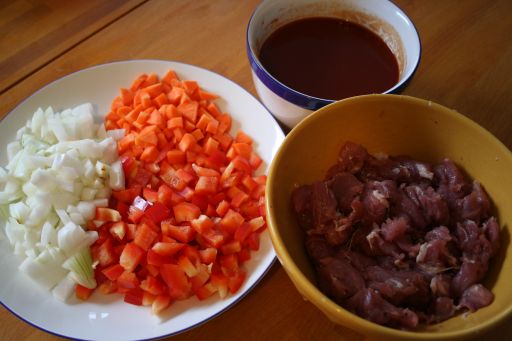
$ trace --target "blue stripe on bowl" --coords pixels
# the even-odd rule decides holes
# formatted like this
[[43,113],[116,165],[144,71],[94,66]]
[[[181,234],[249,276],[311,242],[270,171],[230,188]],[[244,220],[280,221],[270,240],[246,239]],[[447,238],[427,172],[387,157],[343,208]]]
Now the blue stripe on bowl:
[[307,95],[299,92],[285,85],[277,80],[264,69],[259,62],[250,46],[248,35],[248,28],[247,31],[247,40],[246,38],[247,53],[251,67],[257,76],[271,91],[285,100],[303,108],[311,110],[316,110],[335,101],[333,100],[323,99]]

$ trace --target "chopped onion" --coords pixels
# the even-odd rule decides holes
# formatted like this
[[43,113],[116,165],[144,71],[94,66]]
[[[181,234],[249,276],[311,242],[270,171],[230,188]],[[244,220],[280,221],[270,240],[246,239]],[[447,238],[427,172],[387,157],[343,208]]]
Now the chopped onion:
[[112,189],[117,190],[124,188],[125,180],[124,173],[121,161],[117,160],[111,165],[109,173],[109,185]]
[[[118,141],[124,137],[125,135],[125,130],[123,129],[114,129],[106,132],[106,134],[107,136],[112,138],[116,141]],[[103,124],[102,127],[104,127]]]
[[63,264],[62,267],[71,271],[71,277],[78,283],[88,288],[92,289],[96,287],[96,282],[94,276],[94,272],[92,263],[92,259],[90,251],[88,247],[83,248],[73,256],[67,259]]
[[85,232],[82,228],[71,221],[70,221],[63,226],[63,227],[59,229],[57,234],[58,244],[59,248],[64,251],[65,254],[70,256],[78,250],[91,245],[98,237],[97,231],[91,231]]
[[64,302],[65,301],[69,298],[74,291],[76,284],[76,280],[75,282],[74,277],[70,271],[53,289],[52,292],[53,296],[60,300]]
[[28,257],[25,259],[19,267],[19,269],[30,277],[46,289],[51,289],[66,276],[68,272],[62,265],[65,259],[61,251],[57,248],[49,246],[40,253],[36,258]]
[[49,222],[45,222],[43,225],[41,232],[41,238],[40,242],[42,246],[46,247],[48,245],[58,246],[57,232],[53,225]]
[[104,124],[94,124],[94,108],[89,102],[73,108],[55,112],[50,106],[46,110],[38,109],[24,127],[17,131],[16,140],[7,145],[8,164],[4,168],[0,167],[0,213],[5,222],[5,233],[16,254],[23,259],[19,269],[47,289],[52,290],[56,297],[65,301],[76,282],[93,289],[96,285],[89,246],[98,238],[97,232],[85,230],[82,226],[95,218],[96,207],[107,207],[112,188],[124,189],[124,175],[122,166],[118,158],[116,141],[124,137],[124,130],[106,132]]

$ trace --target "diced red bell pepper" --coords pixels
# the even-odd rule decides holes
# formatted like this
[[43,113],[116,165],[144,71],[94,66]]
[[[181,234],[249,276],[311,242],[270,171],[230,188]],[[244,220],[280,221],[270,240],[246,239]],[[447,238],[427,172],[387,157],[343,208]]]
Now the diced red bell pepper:
[[93,260],[98,261],[101,267],[105,267],[110,265],[117,261],[117,256],[113,249],[112,239],[106,239],[102,244],[98,246],[94,246],[92,249],[92,254]]
[[103,274],[111,281],[114,281],[118,279],[125,270],[120,264],[115,264],[111,266],[102,270]]
[[153,230],[149,225],[145,223],[140,223],[137,227],[135,234],[134,243],[143,250],[147,251],[152,245],[158,236],[158,233]]
[[152,313],[156,315],[157,315],[163,311],[168,308],[172,301],[170,296],[166,295],[160,295],[155,298],[155,299],[152,304]]
[[214,262],[215,262],[217,255],[217,249],[213,247],[210,247],[199,251],[201,262],[205,264],[211,264]]
[[245,280],[246,276],[246,272],[244,270],[240,269],[239,270],[235,275],[229,277],[228,280],[228,285],[230,293],[235,294],[240,288]]
[[126,302],[131,304],[140,306],[143,305],[143,301],[144,293],[141,289],[137,288],[132,288],[134,289],[129,290],[125,293],[124,300]]
[[178,223],[185,221],[191,221],[194,219],[198,218],[201,213],[201,210],[195,205],[187,202],[183,202],[174,206],[173,209],[175,218]]
[[155,277],[151,276],[148,276],[141,282],[140,287],[141,289],[154,295],[161,295],[165,293],[167,289],[166,288],[164,284],[160,280]]
[[96,220],[106,222],[117,222],[121,220],[121,216],[119,212],[113,209],[101,207],[97,207],[96,210],[96,214],[94,220]]
[[162,278],[167,285],[169,289],[169,293],[171,298],[178,299],[185,299],[190,295],[191,285],[187,278],[185,273],[178,265],[172,264],[164,264],[160,269],[160,274]]
[[170,242],[158,242],[153,245],[152,250],[158,254],[162,256],[172,256],[181,250],[181,249],[186,245],[182,243]]
[[[139,281],[135,274],[135,273],[129,271],[125,271],[117,278],[116,282],[119,288],[127,289],[128,290],[136,288],[140,285]],[[123,291],[126,292],[126,290]]]
[[169,208],[165,205],[157,201],[156,201],[146,209],[144,213],[146,217],[147,217],[157,224],[166,219],[170,217],[170,212]]
[[127,271],[131,271],[135,270],[135,269],[142,259],[145,253],[143,249],[142,249],[133,242],[126,244],[122,252],[120,257],[119,264]]
[[189,225],[176,225],[166,220],[161,223],[162,233],[175,239],[183,243],[187,243],[193,240],[197,232]]
[[75,293],[77,298],[81,300],[88,300],[88,299],[91,295],[93,291],[93,289],[90,289],[79,284],[76,284],[75,289]]
[[217,290],[216,289],[211,283],[208,283],[206,284],[195,291],[195,293],[198,299],[200,300],[204,300],[208,298],[214,294]]
[[125,222],[123,221],[120,221],[113,223],[111,227],[109,229],[110,234],[118,241],[122,241],[126,235],[126,231],[127,227]]

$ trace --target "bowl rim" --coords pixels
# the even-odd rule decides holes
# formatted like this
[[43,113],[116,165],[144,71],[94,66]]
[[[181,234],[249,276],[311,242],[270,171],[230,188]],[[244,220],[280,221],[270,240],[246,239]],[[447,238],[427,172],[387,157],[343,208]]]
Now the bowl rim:
[[[250,42],[250,31],[253,24],[255,15],[269,0],[264,0],[255,8],[251,16],[246,29],[246,51],[249,61],[252,70],[258,79],[274,93],[283,99],[307,110],[317,110],[325,106],[340,101],[312,96],[293,89],[278,80],[264,68]],[[422,54],[422,46],[420,36],[416,27],[412,21],[405,13],[402,9],[389,0],[385,2],[394,10],[398,17],[405,21],[408,26],[412,28],[411,32],[413,35],[418,45],[418,55],[414,60],[413,67],[392,87],[383,92],[382,94],[389,94],[400,93],[408,84],[414,75],[420,63]]]
[[[486,332],[495,327],[512,315],[512,305],[493,317],[479,324],[456,331],[439,332],[425,331],[407,331],[384,326],[371,322],[347,310],[333,301],[319,290],[301,271],[284,246],[283,238],[275,225],[277,224],[275,215],[273,211],[273,182],[277,172],[276,168],[292,140],[304,130],[307,129],[308,124],[328,114],[333,107],[341,107],[347,104],[368,101],[391,101],[402,100],[416,105],[429,106],[473,129],[480,130],[485,139],[491,140],[496,146],[512,163],[512,152],[498,139],[486,129],[468,117],[452,109],[431,101],[411,96],[388,94],[371,94],[352,97],[335,102],[320,109],[308,116],[296,125],[285,138],[274,157],[270,166],[266,187],[266,211],[268,227],[273,245],[278,259],[281,264],[301,295],[330,317],[334,316],[337,323],[343,320],[351,320],[351,324],[339,323],[348,328],[351,328],[367,336],[373,336],[380,335],[388,338],[430,340],[462,339]],[[298,286],[298,282],[302,283],[299,290]]]

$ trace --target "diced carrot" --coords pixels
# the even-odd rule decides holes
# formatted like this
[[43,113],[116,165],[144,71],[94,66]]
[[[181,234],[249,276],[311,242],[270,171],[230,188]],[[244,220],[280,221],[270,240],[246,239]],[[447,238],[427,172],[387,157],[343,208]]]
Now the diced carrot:
[[232,145],[233,148],[237,155],[239,155],[245,158],[246,159],[250,159],[252,151],[252,146],[249,144],[245,142],[234,142]]
[[159,152],[156,146],[152,145],[151,145],[147,147],[146,147],[140,156],[140,159],[145,162],[150,163],[155,161],[159,154]]
[[171,129],[178,128],[183,128],[183,118],[181,117],[171,117],[167,122],[167,127]]
[[233,145],[227,150],[226,155],[226,157],[231,160],[235,158],[238,155],[233,147]]
[[111,105],[111,111],[117,111],[117,108],[120,108],[118,107],[123,106],[123,102],[121,96],[117,96],[114,100]]
[[145,88],[154,84],[158,82],[159,80],[158,75],[154,74],[156,73],[152,73],[150,74],[149,74],[142,84],[142,88]]
[[185,93],[184,89],[176,87],[173,87],[171,91],[167,94],[168,99],[170,104],[178,105],[180,102],[182,97]]
[[117,123],[113,121],[109,120],[108,119],[105,123],[105,129],[108,130],[118,129],[119,127]]
[[193,123],[189,120],[185,119],[184,122],[184,127],[183,127],[185,131],[190,133],[191,132],[196,129],[196,127],[194,123]]
[[142,91],[146,93],[153,99],[160,95],[163,91],[162,84],[158,82],[157,82],[142,89]]
[[178,102],[178,106],[183,104],[187,104],[188,103],[193,102],[193,101],[187,93],[188,92],[184,92],[180,99],[179,104]]
[[223,113],[225,114],[219,114],[217,117],[218,122],[219,120],[219,132],[217,133],[228,133],[231,128],[232,122],[231,117],[227,114]]
[[208,137],[203,146],[204,152],[204,153],[208,155],[212,155],[215,151],[218,151],[219,143],[218,141],[211,137]]
[[123,105],[127,106],[131,104],[133,101],[133,91],[129,90],[130,89],[121,88],[120,90],[121,94],[121,98],[123,103]]
[[173,78],[170,82],[171,86],[174,87],[183,88],[183,86],[181,80],[178,78],[174,79]]
[[227,151],[229,147],[230,147],[233,140],[233,138],[228,134],[224,133],[222,134],[218,134],[213,136],[213,138],[217,140],[219,143],[223,151]]
[[[159,150],[162,150],[169,147],[169,143],[166,138],[164,133],[163,132],[159,132],[155,135],[157,135],[158,141],[158,146]],[[162,158],[163,160],[163,157]]]
[[174,78],[174,80],[178,79],[178,78],[174,70],[168,70],[168,71],[162,79],[162,82],[166,83],[170,85],[171,85],[171,82]]
[[196,144],[196,140],[194,136],[191,134],[188,133],[184,134],[180,141],[178,145],[178,148],[183,152],[185,152],[189,150]]
[[143,111],[141,111],[137,117],[137,118],[134,123],[136,123],[139,125],[138,128],[141,129],[144,127],[148,120],[150,116],[150,112],[145,110]]
[[122,139],[118,141],[118,150],[121,155],[124,151],[125,151],[131,148],[135,140],[135,135],[133,134],[127,134],[129,135],[125,135]]
[[212,119],[208,124],[206,128],[206,132],[213,134],[213,135],[217,133],[219,125],[219,121],[215,120],[217,119]]
[[221,113],[215,104],[212,101],[207,107],[208,112],[214,117],[218,117]]
[[193,123],[196,123],[197,119],[198,111],[198,103],[194,101],[192,102],[193,101],[186,103],[185,103],[178,105],[177,109],[182,113],[184,117]]
[[158,143],[158,139],[154,130],[145,130],[147,131],[142,131],[136,136],[135,140],[135,144],[139,145],[140,146],[151,145],[156,146]]
[[236,136],[235,137],[235,141],[238,142],[250,144],[252,144],[252,138],[246,134],[241,130],[239,131],[238,131]]
[[219,98],[219,96],[213,93],[203,90],[200,89],[199,91],[199,95],[200,99],[205,100],[214,100],[218,98]]
[[164,119],[161,114],[158,110],[153,110],[149,116],[149,117],[146,122],[146,123],[151,125],[155,125],[163,129],[164,128],[166,127],[166,123],[165,123]]
[[196,81],[190,80],[185,80],[183,81],[182,82],[183,86],[186,91],[191,93],[199,89],[198,83]]
[[174,128],[173,131],[174,136],[176,145],[178,143],[180,142],[183,137],[185,133],[184,129],[180,128]]
[[153,104],[150,94],[149,94],[146,92],[140,92],[140,102],[144,110],[152,106]]
[[117,114],[117,110],[115,111],[111,111],[105,116],[105,120],[109,121],[116,121],[120,119],[121,117]]
[[130,88],[131,92],[135,92],[140,89],[142,84],[144,83],[147,78],[147,75],[145,74],[141,74],[135,79]]
[[169,104],[166,108],[165,114],[168,120],[174,117],[181,117],[182,115],[181,113],[174,104]]
[[140,112],[143,110],[142,105],[136,105],[125,117],[125,118],[128,122],[133,123],[137,118]]
[[205,131],[208,125],[208,124],[213,118],[209,113],[205,113],[200,116],[198,121],[196,125],[196,127],[204,131]]
[[155,73],[139,75],[129,88],[121,88],[120,93],[113,101],[105,122],[106,129],[124,128],[126,135],[118,141],[118,151],[121,156],[127,189],[114,191],[110,211],[115,219],[100,226],[88,223],[100,236],[91,248],[94,260],[99,262],[96,272],[100,291],[104,293],[121,292],[126,302],[137,305],[151,305],[154,313],[161,313],[175,299],[185,299],[195,294],[201,301],[218,292],[220,297],[238,291],[247,276],[241,265],[251,258],[251,251],[259,249],[259,234],[266,228],[264,199],[266,176],[253,176],[254,171],[263,161],[252,148],[252,138],[240,130],[234,138],[229,133],[233,123],[230,115],[221,111],[213,101],[219,96],[201,89],[195,80],[181,81],[172,69],[160,80]]
[[121,118],[122,118],[132,110],[133,109],[129,106],[124,105],[124,106],[119,107],[116,112],[120,119]]
[[194,137],[196,141],[201,141],[204,137],[204,136],[203,132],[199,129],[196,129],[190,133],[194,136]]

